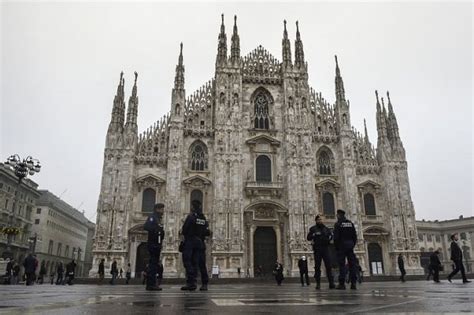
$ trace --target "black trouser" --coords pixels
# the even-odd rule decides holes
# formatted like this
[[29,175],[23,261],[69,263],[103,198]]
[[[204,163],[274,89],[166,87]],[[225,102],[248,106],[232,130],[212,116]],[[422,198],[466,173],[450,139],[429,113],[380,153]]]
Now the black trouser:
[[305,270],[301,271],[300,269],[300,280],[302,285],[304,285],[305,281],[308,286],[310,285],[308,273],[308,270]]
[[433,276],[434,283],[435,282],[439,282],[439,266],[432,266]]
[[399,266],[399,269],[401,274],[400,279],[403,283],[405,280],[405,278],[404,278],[406,274],[406,272],[404,268],[400,268]]
[[62,284],[63,280],[63,273],[58,273],[57,278],[56,284],[58,284],[56,285]]
[[202,285],[207,285],[209,280],[206,263],[206,254],[205,247],[198,250],[198,259],[197,257],[199,271],[201,276],[201,281]]
[[428,274],[426,280],[430,280],[430,279],[433,274],[433,269],[431,265],[429,266],[428,267]]
[[196,286],[197,269],[198,265],[199,256],[199,250],[201,246],[200,242],[202,242],[199,238],[195,237],[190,238],[185,240],[182,253],[183,264],[185,268],[186,272],[186,284],[189,286]]
[[461,271],[461,273],[463,281],[466,281],[467,279],[465,274],[465,270],[463,265],[462,260],[457,260],[453,261],[455,265],[455,269],[450,273],[448,277],[451,278],[455,275],[460,271]]
[[148,250],[150,255],[149,266],[149,270],[147,271],[147,275],[146,286],[149,287],[155,287],[156,285],[156,280],[161,250],[161,246],[157,244],[148,244]]
[[351,284],[356,284],[357,277],[356,272],[356,258],[352,248],[341,247],[343,248],[338,249],[337,254],[339,267],[340,271],[339,278],[339,284],[343,285],[345,280],[347,270],[345,265],[346,257],[348,262],[349,268],[350,280]]
[[326,272],[326,274],[328,278],[329,284],[333,284],[334,282],[332,271],[331,262],[328,247],[322,247],[314,250],[315,268],[315,279],[317,283],[320,283],[321,275],[321,262],[323,261],[325,266]]
[[30,285],[34,284],[35,280],[35,273],[33,272],[30,272],[26,273],[26,285]]

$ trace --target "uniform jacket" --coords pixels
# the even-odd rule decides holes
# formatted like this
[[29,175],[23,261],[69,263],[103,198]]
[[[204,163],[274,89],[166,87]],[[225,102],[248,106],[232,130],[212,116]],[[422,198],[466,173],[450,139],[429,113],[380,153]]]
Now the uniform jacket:
[[313,250],[317,250],[318,248],[325,247],[329,246],[329,244],[333,237],[332,233],[329,228],[328,228],[323,224],[319,225],[321,226],[315,225],[311,227],[307,236],[307,240],[312,241],[313,249]]
[[451,260],[454,261],[462,261],[462,258],[463,256],[461,248],[459,246],[456,241],[452,241],[451,244],[450,248],[451,252]]
[[98,273],[100,274],[104,274],[105,272],[105,267],[103,262],[101,262],[100,264],[99,262]]
[[354,225],[350,220],[344,218],[336,222],[334,226],[334,242],[336,249],[353,249],[357,243],[357,234]]
[[144,228],[148,233],[148,244],[151,245],[157,245],[161,246],[164,238],[165,233],[163,227],[161,223],[161,216],[155,212],[150,215],[145,223]]
[[210,236],[210,232],[208,222],[205,217],[202,213],[193,212],[188,215],[182,227],[182,233],[186,240],[194,239],[198,239],[202,241],[202,245],[204,245],[204,241],[206,236]]

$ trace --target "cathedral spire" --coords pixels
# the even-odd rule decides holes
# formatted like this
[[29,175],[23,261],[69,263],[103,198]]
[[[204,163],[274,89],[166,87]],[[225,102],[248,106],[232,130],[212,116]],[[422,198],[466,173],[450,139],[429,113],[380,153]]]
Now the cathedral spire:
[[393,110],[393,109],[389,93],[387,90],[388,108],[388,117],[391,127],[393,131],[394,135],[398,137],[398,124],[397,119]]
[[[385,108],[382,109],[382,107],[379,100],[378,92],[379,91],[375,90],[376,100],[376,121],[377,125],[378,137],[379,140],[385,138],[387,134],[386,125],[386,119],[384,113]],[[382,101],[383,103],[383,98]]]
[[345,103],[345,93],[343,79],[342,79],[338,63],[337,55],[335,55],[336,68],[335,72],[336,74],[335,79],[336,97],[336,101],[338,104]]
[[185,71],[183,63],[183,43],[180,43],[180,52],[178,60],[178,63],[176,67],[176,72],[175,76],[174,89],[184,89],[184,73]]
[[304,67],[305,63],[304,59],[304,55],[303,44],[301,40],[299,29],[298,21],[296,21],[296,28],[297,28],[295,44],[295,65],[298,67]]
[[369,143],[369,139],[367,129],[366,123],[366,119],[364,117],[364,139],[367,145]]
[[137,89],[137,80],[138,74],[135,70],[134,74],[135,76],[134,85],[132,89],[132,94],[129,99],[127,114],[127,121],[125,127],[126,130],[136,134],[138,132],[137,127],[138,104]]
[[284,67],[289,66],[291,66],[292,63],[291,58],[291,46],[290,42],[288,38],[288,34],[286,26],[286,20],[284,20],[284,28],[282,44],[282,55],[283,63]]
[[231,59],[234,63],[240,59],[240,41],[238,33],[237,22],[237,17],[235,14],[234,18],[234,22],[233,33],[231,40]]
[[220,64],[224,64],[227,59],[227,39],[225,31],[224,18],[224,14],[221,15],[222,20],[221,24],[220,31],[218,38],[218,51],[217,55],[216,66]]
[[124,122],[125,107],[124,94],[124,85],[123,70],[120,74],[119,85],[118,85],[116,94],[114,98],[111,119],[109,126],[109,131],[122,131]]

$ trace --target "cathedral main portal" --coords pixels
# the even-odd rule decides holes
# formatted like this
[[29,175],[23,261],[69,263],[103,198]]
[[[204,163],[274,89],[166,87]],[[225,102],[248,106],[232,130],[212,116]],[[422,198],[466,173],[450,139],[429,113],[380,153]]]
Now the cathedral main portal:
[[258,276],[259,275],[271,275],[271,272],[277,259],[277,246],[276,235],[275,230],[271,227],[265,227],[257,227],[254,234],[254,274]]

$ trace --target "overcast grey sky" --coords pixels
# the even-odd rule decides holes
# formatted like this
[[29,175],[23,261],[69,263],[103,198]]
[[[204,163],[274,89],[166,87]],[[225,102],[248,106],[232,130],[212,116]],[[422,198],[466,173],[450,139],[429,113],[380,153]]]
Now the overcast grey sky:
[[1,133],[0,156],[3,161],[9,154],[32,155],[43,162],[43,170],[32,178],[43,188],[52,191],[74,206],[85,210],[88,217],[94,220],[100,184],[105,137],[120,70],[125,72],[127,100],[130,94],[134,71],[138,71],[139,115],[139,131],[144,130],[168,111],[180,42],[184,42],[184,59],[186,70],[186,91],[190,94],[213,76],[221,12],[225,14],[227,35],[230,41],[233,14],[237,13],[242,55],[246,54],[261,44],[280,60],[283,19],[287,19],[292,46],[295,38],[295,21],[299,20],[309,72],[310,85],[330,101],[334,101],[334,54],[338,55],[347,95],[351,102],[352,124],[363,131],[363,119],[367,118],[370,140],[376,145],[375,108],[374,90],[384,93],[389,90],[399,124],[401,137],[406,149],[412,195],[418,219],[444,219],[473,214],[473,190],[472,34],[472,3],[371,3],[367,4],[349,3],[230,3],[222,4],[210,3],[190,4],[93,2],[89,3],[23,3],[3,2],[1,6]]

